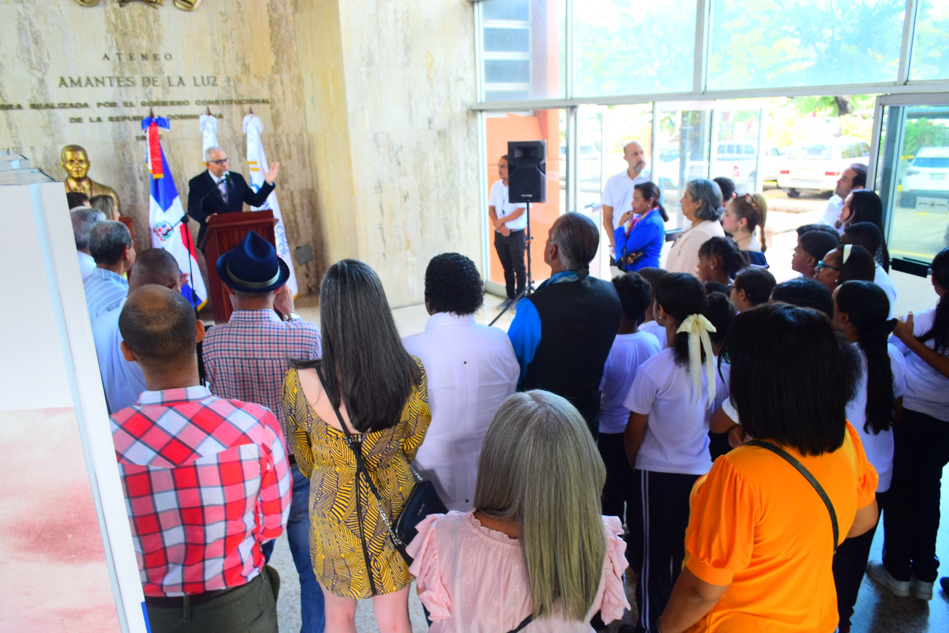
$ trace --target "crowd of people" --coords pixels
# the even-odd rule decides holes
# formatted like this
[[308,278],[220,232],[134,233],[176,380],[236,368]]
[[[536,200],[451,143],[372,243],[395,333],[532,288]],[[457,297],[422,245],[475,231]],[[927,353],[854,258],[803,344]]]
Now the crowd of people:
[[[543,255],[552,275],[519,302],[508,332],[475,322],[485,290],[475,262],[455,252],[434,256],[425,273],[426,330],[400,339],[380,278],[363,262],[346,259],[329,266],[320,289],[320,327],[299,317],[286,285],[290,271],[269,243],[253,232],[214,264],[235,308],[229,322],[206,329],[179,290],[184,280],[173,257],[159,248],[136,253],[127,226],[94,209],[78,207],[70,215],[152,631],[275,631],[280,576],[268,563],[276,537],[285,531],[299,579],[303,633],[355,630],[356,601],[371,598],[380,631],[409,632],[408,593],[413,581],[433,631],[598,631],[632,611],[624,586],[635,586],[635,620],[620,631],[848,631],[864,572],[896,595],[931,600],[939,566],[935,551],[941,471],[949,457],[949,248],[931,264],[937,307],[894,320],[895,289],[889,278],[881,210],[868,191],[845,191],[834,223],[801,226],[792,264],[802,277],[777,284],[764,258],[767,204],[761,195],[739,196],[711,179],[688,182],[680,206],[693,225],[672,244],[664,269],[659,268],[666,214],[636,142],[626,148],[630,170],[611,179],[604,197],[604,223],[619,274],[610,281],[590,277],[589,266],[600,246],[600,227],[581,213],[565,213],[550,228]],[[505,301],[514,304],[524,285],[516,260],[518,208],[508,205],[503,184],[491,206],[496,246],[512,260]],[[420,481],[431,482],[448,511],[422,519],[411,542],[400,541],[397,524]],[[869,563],[870,546],[883,509],[884,561]]]

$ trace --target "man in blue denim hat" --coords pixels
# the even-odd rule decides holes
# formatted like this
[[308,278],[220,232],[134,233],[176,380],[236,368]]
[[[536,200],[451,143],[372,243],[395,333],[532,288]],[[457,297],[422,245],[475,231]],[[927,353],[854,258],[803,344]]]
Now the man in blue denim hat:
[[[270,409],[281,423],[293,478],[292,506],[287,528],[288,541],[301,584],[302,633],[320,633],[324,625],[323,593],[315,578],[309,553],[309,482],[301,473],[296,463],[285,427],[281,388],[288,367],[287,358],[314,359],[321,357],[321,337],[316,325],[302,320],[294,311],[293,299],[286,285],[290,275],[289,267],[276,253],[274,246],[254,232],[250,232],[240,244],[220,257],[216,263],[217,273],[230,294],[234,309],[228,323],[211,328],[203,343],[203,358],[210,389],[215,396],[260,404]],[[264,553],[269,557],[273,541]]]

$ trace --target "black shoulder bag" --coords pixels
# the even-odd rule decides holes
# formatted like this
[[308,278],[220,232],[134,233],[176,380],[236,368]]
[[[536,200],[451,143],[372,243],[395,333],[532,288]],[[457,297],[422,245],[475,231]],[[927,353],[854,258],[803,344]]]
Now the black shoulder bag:
[[785,460],[797,469],[813,487],[824,503],[830,515],[833,531],[833,548],[834,554],[836,554],[839,540],[839,530],[837,518],[833,505],[829,497],[814,476],[795,458],[781,448],[771,443],[758,440],[750,440],[745,444],[756,446],[770,451],[776,454]]
[[[441,500],[432,482],[423,480],[406,457],[407,465],[417,481],[400,514],[393,525],[382,506],[382,499],[367,470],[361,452],[361,441],[354,438],[342,418],[338,408],[333,408],[346,438],[347,444],[353,452],[357,468],[357,487],[360,471],[363,475],[369,488],[376,500],[379,513],[387,527],[394,546],[409,566],[414,561],[407,553],[407,547],[417,534],[417,525],[430,514],[447,513],[447,508]],[[365,538],[363,538],[364,554],[370,579],[372,578],[369,568],[368,554],[365,549]],[[317,372],[325,393],[328,394],[321,371],[318,367]],[[357,513],[357,518],[362,528],[361,517]]]

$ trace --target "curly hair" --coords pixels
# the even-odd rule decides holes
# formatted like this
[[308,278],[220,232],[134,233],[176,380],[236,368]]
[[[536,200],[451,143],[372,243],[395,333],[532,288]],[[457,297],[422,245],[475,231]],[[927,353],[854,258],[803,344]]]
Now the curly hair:
[[482,306],[484,293],[483,283],[478,270],[473,261],[466,256],[456,253],[443,253],[431,259],[426,270],[424,296],[430,310],[434,313],[446,312],[462,316],[472,314]]
[[622,310],[626,317],[639,323],[644,318],[645,312],[652,302],[652,288],[647,280],[635,272],[629,272],[613,279],[612,282],[620,299]]

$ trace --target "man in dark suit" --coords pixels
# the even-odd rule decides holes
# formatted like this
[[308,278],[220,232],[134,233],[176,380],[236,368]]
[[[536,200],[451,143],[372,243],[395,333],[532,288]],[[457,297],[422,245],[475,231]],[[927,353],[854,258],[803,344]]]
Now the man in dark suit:
[[272,163],[270,171],[265,173],[265,182],[258,192],[254,192],[240,173],[229,171],[229,159],[220,147],[211,147],[205,153],[205,160],[208,170],[191,179],[189,183],[188,215],[199,223],[198,244],[203,252],[203,239],[207,229],[207,221],[209,217],[222,213],[242,213],[244,203],[254,207],[259,207],[264,203],[274,188],[274,182],[279,170],[279,162]]

